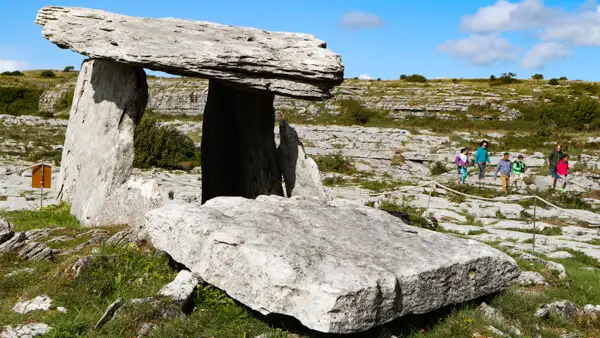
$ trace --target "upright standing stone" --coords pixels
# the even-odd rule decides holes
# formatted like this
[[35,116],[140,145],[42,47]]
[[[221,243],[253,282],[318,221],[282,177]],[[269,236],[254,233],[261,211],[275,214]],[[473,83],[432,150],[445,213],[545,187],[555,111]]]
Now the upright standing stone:
[[[71,203],[71,213],[85,225],[105,225],[114,224],[119,212],[112,207],[113,216],[104,212],[105,206],[112,203],[114,193],[127,182],[131,174],[134,155],[133,142],[134,129],[141,118],[147,102],[147,87],[145,71],[141,68],[99,60],[86,60],[82,65],[76,86],[63,151],[59,183],[59,193],[58,198]],[[122,204],[123,209],[129,207]]]
[[202,141],[201,145],[202,161],[202,203],[216,196],[239,196],[253,199],[259,195],[284,195],[281,183],[281,173],[277,161],[273,127],[275,119],[273,103],[274,93],[259,91],[248,91],[232,87],[217,80],[210,80],[208,96],[204,114]]
[[285,184],[286,192],[286,197],[299,196],[303,196],[323,198],[327,197],[320,175],[318,167],[315,161],[306,155],[305,151],[296,131],[285,120],[281,120],[279,124],[279,130],[280,144],[277,150],[279,165],[282,171]]

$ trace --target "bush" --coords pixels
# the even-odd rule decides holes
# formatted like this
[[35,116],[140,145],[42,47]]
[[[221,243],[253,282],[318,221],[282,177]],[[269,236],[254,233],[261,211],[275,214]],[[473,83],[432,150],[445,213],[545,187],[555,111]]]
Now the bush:
[[421,75],[417,74],[414,74],[407,77],[406,76],[406,81],[408,82],[423,83],[427,82],[427,78]]
[[554,86],[559,85],[559,80],[555,78],[553,78],[549,80],[548,83],[550,85]]
[[52,78],[56,77],[56,75],[53,71],[49,70],[43,70],[40,75],[41,77]]
[[63,70],[63,72],[70,72],[74,70],[74,66],[66,66]]
[[496,79],[495,75],[491,75],[489,79],[491,81],[495,81]]
[[430,172],[432,176],[437,176],[446,173],[450,171],[442,162],[438,161],[436,161],[430,170]]
[[568,78],[563,76],[564,77],[560,77],[559,80],[565,81],[569,79]]
[[401,75],[400,76],[400,80],[406,80],[407,78],[408,77],[404,74],[403,74]]
[[148,168],[155,167],[167,169],[172,169],[189,170],[196,166],[200,166],[200,150],[196,147],[191,139],[174,128],[170,126],[160,126],[155,119],[145,116],[135,130],[134,137],[134,166],[138,168]]
[[9,76],[22,76],[25,74],[19,71],[7,71],[0,74],[0,75]]
[[511,84],[515,83],[519,83],[520,81],[516,79],[516,74],[511,72],[507,73],[502,73],[500,77],[497,79],[494,75],[490,76],[490,86],[495,86]]
[[334,172],[349,175],[356,173],[356,169],[354,165],[350,159],[343,156],[340,152],[333,155],[319,156],[315,158],[315,162],[316,162],[320,171],[327,172]]
[[534,74],[531,78],[535,80],[543,80],[544,78],[544,76],[543,75],[538,73],[539,74]]
[[37,89],[14,87],[0,87],[0,113],[14,115],[33,115],[38,113],[39,100],[43,90]]
[[73,100],[74,92],[73,90],[69,90],[68,92],[61,96],[59,100],[56,102],[54,107],[56,111],[61,111],[70,109]]
[[365,124],[369,123],[372,119],[376,117],[380,117],[381,113],[376,110],[364,107],[357,101],[352,99],[349,99],[340,101],[340,106],[342,109],[342,114],[349,118],[350,122],[354,123]]

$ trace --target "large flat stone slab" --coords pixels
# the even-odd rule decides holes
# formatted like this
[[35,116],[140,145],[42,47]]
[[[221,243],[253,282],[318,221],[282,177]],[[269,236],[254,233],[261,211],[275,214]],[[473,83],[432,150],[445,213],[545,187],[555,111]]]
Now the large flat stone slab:
[[444,234],[408,226],[385,212],[342,200],[326,201],[296,197],[260,196],[254,200],[237,197],[215,197],[201,206],[197,204],[169,204],[148,213],[145,227],[154,246],[165,251],[209,283],[227,292],[231,297],[264,314],[277,313],[295,317],[309,328],[323,332],[344,333],[363,331],[405,315],[426,313],[444,306],[470,300],[505,289],[516,280],[520,272],[514,260],[497,250],[479,242],[452,237]]
[[35,22],[43,27],[43,36],[62,48],[67,48],[92,58],[104,59],[184,76],[194,76],[228,81],[252,88],[270,91],[280,95],[310,99],[323,99],[331,96],[330,89],[342,82],[344,69],[340,56],[327,49],[325,42],[307,34],[264,31],[260,29],[230,26],[201,21],[194,21],[169,18],[155,19],[127,16],[94,9],[49,6],[40,9]]

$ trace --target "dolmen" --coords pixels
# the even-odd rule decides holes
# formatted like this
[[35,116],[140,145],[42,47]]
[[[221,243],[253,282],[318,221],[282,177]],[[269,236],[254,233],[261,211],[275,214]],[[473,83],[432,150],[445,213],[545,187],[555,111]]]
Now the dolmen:
[[[383,211],[344,200],[327,198],[314,162],[306,156],[293,128],[284,122],[280,123],[280,149],[275,148],[273,96],[280,95],[309,100],[323,100],[331,97],[331,90],[342,82],[344,69],[340,56],[327,49],[326,43],[308,34],[274,32],[188,20],[138,18],[91,9],[63,7],[43,7],[35,22],[43,27],[43,36],[58,46],[86,55],[75,89],[63,153],[59,184],[60,198],[72,204],[71,212],[85,225],[127,224],[141,228],[153,245],[236,300],[261,313],[292,316],[311,330],[330,333],[358,333],[409,314],[422,314],[451,305],[473,300],[509,288],[521,274],[514,259],[485,244],[403,224],[402,220]],[[204,114],[202,144],[202,202],[164,203],[155,181],[132,180],[133,133],[144,112],[149,93],[144,68],[185,76],[209,78],[209,92]]]

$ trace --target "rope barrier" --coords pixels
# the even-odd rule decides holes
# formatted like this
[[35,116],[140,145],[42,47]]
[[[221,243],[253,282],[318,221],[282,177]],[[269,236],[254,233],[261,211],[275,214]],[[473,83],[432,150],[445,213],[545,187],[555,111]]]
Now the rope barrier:
[[3,172],[5,173],[0,173],[0,175],[10,175],[16,173],[18,173],[24,171],[28,169],[30,169],[35,166],[42,164],[43,163],[38,163],[36,164],[35,164],[18,168],[11,171]]

